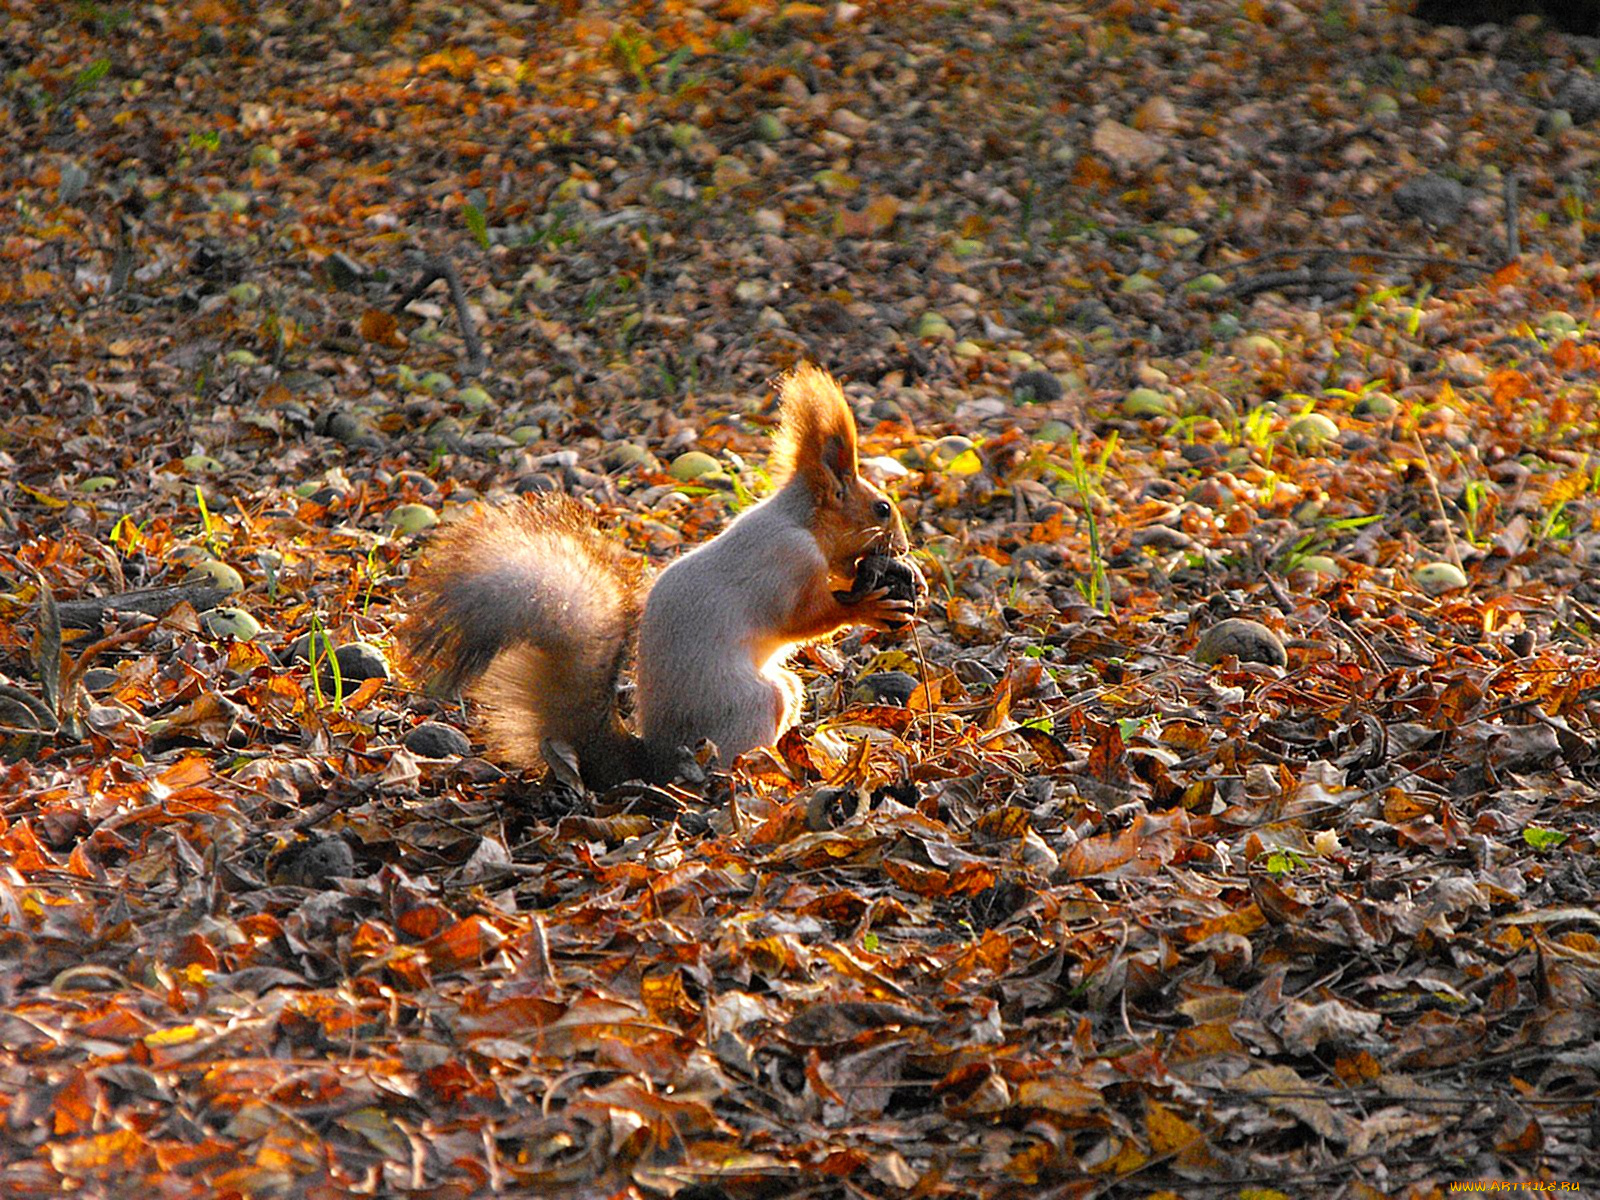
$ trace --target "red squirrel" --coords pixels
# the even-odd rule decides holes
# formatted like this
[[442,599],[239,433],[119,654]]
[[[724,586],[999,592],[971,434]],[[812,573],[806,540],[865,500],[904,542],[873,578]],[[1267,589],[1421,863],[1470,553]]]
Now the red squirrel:
[[[769,470],[778,490],[739,516],[718,536],[675,561],[646,590],[642,560],[599,530],[592,509],[568,497],[549,495],[486,511],[436,534],[424,565],[413,574],[409,617],[401,632],[409,660],[440,691],[467,691],[484,708],[490,752],[517,765],[537,765],[544,740],[567,743],[576,753],[585,785],[599,790],[631,778],[665,782],[679,772],[689,746],[709,737],[727,761],[752,748],[772,744],[799,718],[804,687],[784,663],[797,647],[851,625],[899,629],[913,616],[914,604],[879,586],[858,596],[834,585],[849,582],[863,556],[903,554],[909,546],[898,512],[886,496],[859,474],[856,422],[837,384],[825,371],[807,364],[782,381],[780,419]],[[618,712],[616,690],[636,628],[638,737],[628,732]]]

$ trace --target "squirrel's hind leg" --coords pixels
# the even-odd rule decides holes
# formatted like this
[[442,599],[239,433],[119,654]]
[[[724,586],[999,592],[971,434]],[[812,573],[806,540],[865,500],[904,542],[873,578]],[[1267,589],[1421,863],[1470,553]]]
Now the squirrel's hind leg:
[[[801,696],[799,680],[786,672],[759,673],[752,670],[737,676],[727,674],[721,677],[720,692],[709,705],[705,693],[678,692],[667,701],[645,694],[639,712],[646,742],[668,746],[692,746],[704,737],[714,741],[725,764],[754,747],[772,745],[787,725],[779,723],[797,715]],[[786,676],[792,683],[778,681],[779,674]]]
[[771,739],[774,743],[785,732],[798,722],[803,712],[804,700],[804,685],[799,676],[793,672],[782,668],[771,668],[765,673],[774,685],[774,697],[776,704],[774,731]]

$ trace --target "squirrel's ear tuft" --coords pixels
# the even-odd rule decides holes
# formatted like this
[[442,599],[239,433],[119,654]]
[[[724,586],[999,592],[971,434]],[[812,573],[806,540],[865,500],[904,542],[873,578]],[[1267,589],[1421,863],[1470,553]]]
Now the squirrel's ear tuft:
[[856,476],[858,471],[856,429],[853,415],[837,383],[826,371],[804,362],[782,379],[780,386],[780,424],[768,470],[779,486],[797,474],[822,473],[829,488],[836,488]]

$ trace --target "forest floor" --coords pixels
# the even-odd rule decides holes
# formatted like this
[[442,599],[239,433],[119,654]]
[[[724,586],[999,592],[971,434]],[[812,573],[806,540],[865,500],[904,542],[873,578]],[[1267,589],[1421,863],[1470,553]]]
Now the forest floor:
[[[0,1195],[959,1198],[1429,1196],[1469,1180],[1563,1192],[1600,1186],[1600,333],[1595,328],[1600,44],[1539,27],[1434,28],[1371,0],[803,3],[764,1],[0,4],[0,1035]],[[866,469],[896,495],[932,593],[912,639],[854,633],[803,653],[808,722],[707,785],[586,793],[464,752],[471,711],[421,696],[389,669],[408,571],[431,517],[476,499],[554,486],[588,499],[628,544],[663,565],[762,493],[775,376],[805,358],[837,373],[860,414]]]

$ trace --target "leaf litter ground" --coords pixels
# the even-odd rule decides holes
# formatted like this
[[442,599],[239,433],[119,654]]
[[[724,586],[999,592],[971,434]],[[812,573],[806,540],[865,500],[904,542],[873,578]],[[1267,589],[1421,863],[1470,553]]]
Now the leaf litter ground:
[[[4,0],[0,316],[3,723],[0,1050],[7,1194],[716,1196],[1434,1196],[1454,1181],[1597,1183],[1596,534],[1595,45],[1538,27],[1433,28],[1374,4],[680,4],[52,5]],[[588,497],[631,545],[660,561],[714,533],[760,486],[773,374],[808,356],[850,380],[873,470],[897,491],[934,594],[916,644],[852,636],[804,655],[814,721],[703,791],[633,788],[591,798],[459,754],[469,715],[382,677],[417,527],[451,504],[552,485]],[[447,260],[488,358],[482,372],[443,284],[400,308],[410,282]],[[1268,627],[1199,656],[1207,632],[1238,616]]]

